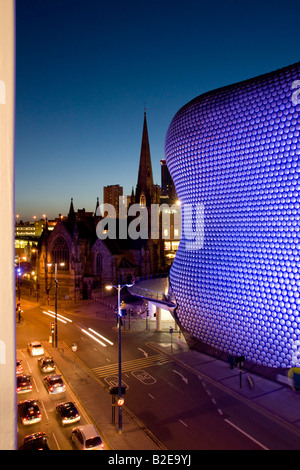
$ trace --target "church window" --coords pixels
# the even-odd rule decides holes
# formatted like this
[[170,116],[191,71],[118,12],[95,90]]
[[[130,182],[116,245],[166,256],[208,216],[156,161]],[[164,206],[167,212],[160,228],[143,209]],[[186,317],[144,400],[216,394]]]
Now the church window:
[[97,253],[96,258],[96,274],[102,274],[103,264],[102,255],[101,253]]
[[53,263],[57,263],[57,269],[61,271],[68,271],[69,269],[69,249],[67,241],[61,236],[56,239],[52,250],[52,254],[51,258]]

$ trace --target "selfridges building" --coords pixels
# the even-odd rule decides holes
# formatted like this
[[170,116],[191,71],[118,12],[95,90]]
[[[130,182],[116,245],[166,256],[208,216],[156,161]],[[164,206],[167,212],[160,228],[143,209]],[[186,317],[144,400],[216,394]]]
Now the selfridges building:
[[[166,160],[182,206],[182,235],[179,247],[170,272],[170,283],[177,302],[175,313],[182,329],[192,341],[228,355],[243,356],[252,363],[275,368],[300,366],[300,281],[299,242],[300,164],[300,62],[274,72],[206,93],[194,99],[177,112],[168,129],[165,146]],[[185,212],[189,212],[189,231],[185,226]]]

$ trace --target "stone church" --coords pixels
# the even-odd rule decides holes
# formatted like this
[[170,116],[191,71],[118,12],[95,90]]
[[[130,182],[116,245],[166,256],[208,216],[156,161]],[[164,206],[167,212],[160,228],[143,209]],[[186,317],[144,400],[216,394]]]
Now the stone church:
[[[164,259],[164,250],[160,239],[152,240],[150,236],[146,239],[113,239],[107,238],[103,240],[97,237],[96,228],[99,221],[98,209],[100,200],[97,200],[95,213],[87,213],[84,209],[75,211],[72,198],[68,216],[59,220],[51,232],[46,224],[39,243],[38,272],[40,295],[48,297],[53,297],[55,290],[55,264],[56,266],[56,279],[59,286],[58,297],[73,300],[90,298],[93,289],[103,289],[106,283],[130,282],[132,278],[162,272],[167,269]],[[151,204],[159,202],[159,189],[153,182],[151,159],[146,116],[145,112],[144,119],[138,177],[135,194],[131,195],[131,202],[147,206],[149,220],[148,225],[150,234],[151,222]]]

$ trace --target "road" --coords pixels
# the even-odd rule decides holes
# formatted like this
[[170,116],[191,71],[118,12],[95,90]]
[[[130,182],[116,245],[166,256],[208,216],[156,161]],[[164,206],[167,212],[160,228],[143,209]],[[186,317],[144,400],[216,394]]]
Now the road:
[[[122,374],[123,384],[126,388],[125,410],[136,416],[167,450],[223,450],[247,450],[284,449],[288,450],[299,449],[299,437],[291,433],[288,429],[254,410],[215,384],[192,372],[174,361],[169,357],[152,349],[148,342],[157,342],[161,335],[150,331],[136,332],[125,330],[122,334]],[[89,371],[105,386],[118,385],[118,331],[113,319],[90,317],[71,313],[66,316],[73,322],[59,323],[58,335],[69,347],[75,342],[78,347],[77,355]],[[30,304],[30,308],[24,310],[25,323],[17,329],[17,347],[24,352],[27,342],[37,339],[48,342],[51,319],[39,308]],[[42,386],[40,374],[30,360],[28,363],[34,372],[34,376],[39,390],[38,397],[43,403],[47,412],[46,430],[54,441],[53,445],[63,449],[70,448],[69,436],[70,430],[60,429],[53,415],[57,399],[53,400],[46,396]],[[23,438],[24,431],[19,424],[20,438]],[[90,334],[100,342],[95,341]],[[95,334],[101,334],[102,338]]]

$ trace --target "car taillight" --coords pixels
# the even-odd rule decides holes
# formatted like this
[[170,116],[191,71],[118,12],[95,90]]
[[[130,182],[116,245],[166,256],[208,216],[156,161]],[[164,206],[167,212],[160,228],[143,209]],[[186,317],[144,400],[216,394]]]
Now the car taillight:
[[49,390],[52,391],[53,391],[54,387],[50,387]]
[[38,413],[37,417],[40,418],[41,418],[41,413]]

